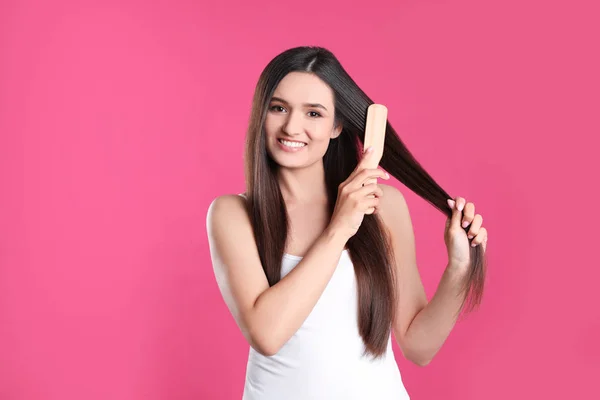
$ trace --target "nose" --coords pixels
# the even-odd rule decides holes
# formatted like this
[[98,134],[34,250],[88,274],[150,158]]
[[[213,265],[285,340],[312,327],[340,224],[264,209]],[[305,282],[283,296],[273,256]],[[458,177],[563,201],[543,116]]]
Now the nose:
[[300,135],[303,131],[303,125],[302,116],[301,112],[297,113],[295,112],[291,112],[288,117],[282,128],[285,133],[291,136]]

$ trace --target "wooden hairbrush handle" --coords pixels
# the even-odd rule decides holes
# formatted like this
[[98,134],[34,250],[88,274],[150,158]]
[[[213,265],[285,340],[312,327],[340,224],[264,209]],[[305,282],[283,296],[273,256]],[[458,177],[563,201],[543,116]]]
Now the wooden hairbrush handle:
[[[381,104],[371,104],[368,108],[367,115],[364,142],[363,147],[365,151],[369,147],[373,147],[373,153],[368,156],[369,158],[364,164],[366,168],[371,169],[377,168],[382,157],[383,153],[388,112],[387,107]],[[364,184],[376,183],[378,179],[371,179]],[[370,195],[370,197],[374,197],[374,195]]]

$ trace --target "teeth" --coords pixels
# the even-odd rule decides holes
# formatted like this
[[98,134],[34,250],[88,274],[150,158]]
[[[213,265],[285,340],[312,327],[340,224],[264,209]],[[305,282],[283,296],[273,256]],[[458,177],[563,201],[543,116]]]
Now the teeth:
[[278,140],[285,145],[289,147],[303,147],[307,144],[296,142],[290,142],[282,139]]

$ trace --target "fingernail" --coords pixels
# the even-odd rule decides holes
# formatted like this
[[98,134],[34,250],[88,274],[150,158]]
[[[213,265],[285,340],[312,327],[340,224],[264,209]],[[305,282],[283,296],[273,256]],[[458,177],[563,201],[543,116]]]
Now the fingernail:
[[454,201],[450,199],[447,199],[447,202],[450,208],[454,208]]
[[459,203],[458,208],[459,211],[462,211],[464,207],[464,204],[463,203]]
[[464,228],[466,228],[469,224],[469,222],[467,221],[463,221],[462,226]]
[[386,171],[385,175],[388,180],[390,177],[390,176]]
[[473,238],[474,236],[472,235],[468,235],[468,238],[469,240]]
[[478,245],[476,243],[472,243],[471,246],[471,247],[475,247]]
[[366,152],[367,153],[369,153],[373,151],[373,147],[372,146],[368,148]]

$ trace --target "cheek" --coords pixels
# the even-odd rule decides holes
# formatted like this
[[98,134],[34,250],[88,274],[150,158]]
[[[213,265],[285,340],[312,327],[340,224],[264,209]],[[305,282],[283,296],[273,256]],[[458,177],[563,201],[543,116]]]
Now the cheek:
[[270,118],[267,116],[264,123],[264,128],[267,135],[269,137],[275,136],[280,130],[280,123],[275,119],[277,118]]
[[331,130],[329,125],[325,123],[320,123],[313,126],[312,125],[310,132],[313,139],[313,140],[324,141],[329,141],[331,136]]

